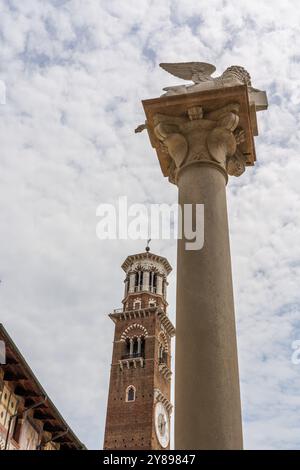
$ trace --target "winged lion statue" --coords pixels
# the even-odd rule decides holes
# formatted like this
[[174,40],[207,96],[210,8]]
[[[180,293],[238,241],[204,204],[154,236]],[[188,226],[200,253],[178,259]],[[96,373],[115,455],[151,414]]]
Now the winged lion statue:
[[227,87],[244,84],[248,87],[248,90],[250,101],[255,103],[256,111],[267,109],[267,101],[265,92],[259,90],[252,87],[250,75],[244,67],[234,65],[227,68],[220,76],[214,77],[212,75],[216,70],[215,66],[211,64],[203,62],[183,62],[179,63],[160,63],[160,67],[171,74],[179,78],[186,80],[190,80],[195,83],[191,85],[181,85],[162,88],[166,93],[162,96],[168,96],[176,94],[191,93],[204,90]]

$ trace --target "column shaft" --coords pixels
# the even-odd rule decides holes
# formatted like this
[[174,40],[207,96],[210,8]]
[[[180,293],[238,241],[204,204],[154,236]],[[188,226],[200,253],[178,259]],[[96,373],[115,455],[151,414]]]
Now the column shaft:
[[163,277],[161,275],[157,275],[157,286],[156,293],[162,295]]
[[132,355],[133,353],[133,349],[134,343],[132,337],[130,340],[130,349],[129,354]]
[[149,291],[149,271],[144,271],[143,282],[143,290],[145,291]]
[[139,336],[137,340],[138,344],[138,348],[137,353],[140,354],[141,352],[141,339]]

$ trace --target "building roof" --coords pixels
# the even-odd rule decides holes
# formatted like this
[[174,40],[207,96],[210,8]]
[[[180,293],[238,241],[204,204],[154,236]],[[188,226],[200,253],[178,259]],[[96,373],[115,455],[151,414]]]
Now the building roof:
[[80,450],[86,449],[84,445],[77,437],[61,415],[32,371],[24,358],[2,324],[0,322],[0,340],[4,341],[6,352],[6,363],[0,366],[4,371],[4,381],[14,382],[15,388],[14,393],[25,400],[25,409],[34,405],[34,418],[43,422],[43,429],[53,434],[53,437],[57,436],[56,442],[60,443],[61,450],[75,449]]
[[168,275],[172,270],[172,268],[167,259],[164,257],[154,254],[149,251],[144,251],[146,252],[130,255],[129,255],[123,263],[121,267],[126,272],[132,263],[136,261],[143,260],[147,257],[150,261],[154,261],[159,262],[165,267]]

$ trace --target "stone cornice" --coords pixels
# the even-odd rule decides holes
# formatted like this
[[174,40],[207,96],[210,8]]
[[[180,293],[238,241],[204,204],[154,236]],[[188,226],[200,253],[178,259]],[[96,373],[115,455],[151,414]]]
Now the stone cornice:
[[158,402],[162,402],[166,408],[169,413],[171,414],[173,407],[173,406],[171,403],[160,390],[161,389],[155,388],[154,391],[154,397],[157,403]]
[[158,315],[162,324],[169,335],[171,337],[175,336],[176,331],[175,328],[169,318],[163,310],[159,309],[158,310]]
[[159,371],[167,381],[171,381],[172,372],[168,367],[166,364],[160,364],[159,367]]
[[133,358],[123,359],[119,360],[119,366],[121,371],[125,368],[129,369],[132,364],[134,368],[137,368],[138,364],[141,367],[145,366],[144,365],[144,358],[142,357],[138,357],[140,358]]
[[158,307],[150,307],[145,309],[133,310],[123,311],[123,309],[120,313],[119,311],[113,311],[115,312],[109,314],[109,316],[114,323],[118,322],[116,321],[127,320],[136,319],[140,318],[140,319],[148,317],[152,315],[153,314],[155,314],[158,309]]

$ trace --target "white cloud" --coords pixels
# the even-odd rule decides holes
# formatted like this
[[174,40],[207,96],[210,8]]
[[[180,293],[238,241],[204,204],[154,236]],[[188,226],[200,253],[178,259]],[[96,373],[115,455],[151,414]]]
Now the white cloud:
[[[177,202],[177,189],[162,178],[157,159],[145,134],[134,135],[133,129],[144,120],[141,99],[158,96],[162,87],[176,83],[176,79],[158,68],[159,61],[202,60],[215,63],[219,74],[232,63],[245,66],[252,73],[254,86],[268,90],[270,109],[259,116],[260,136],[256,139],[257,165],[240,178],[230,180],[228,194],[244,418],[245,444],[247,448],[298,448],[299,425],[296,420],[300,406],[298,396],[300,368],[291,363],[291,341],[298,339],[300,250],[298,240],[300,226],[299,163],[299,10],[295,1],[260,2],[234,1],[159,1],[71,1],[2,1],[0,33],[2,57],[0,76],[7,86],[7,104],[0,107],[1,163],[0,179],[2,228],[1,233],[1,319],[63,414],[82,440],[91,447],[101,447],[106,405],[113,325],[105,314],[121,304],[123,275],[119,266],[126,254],[144,249],[144,242],[101,242],[95,238],[96,208],[99,203],[116,201],[119,195],[127,195],[131,202]],[[152,249],[168,257],[175,267],[175,243],[155,242]],[[175,277],[173,273],[169,291],[170,313],[175,314]]]

